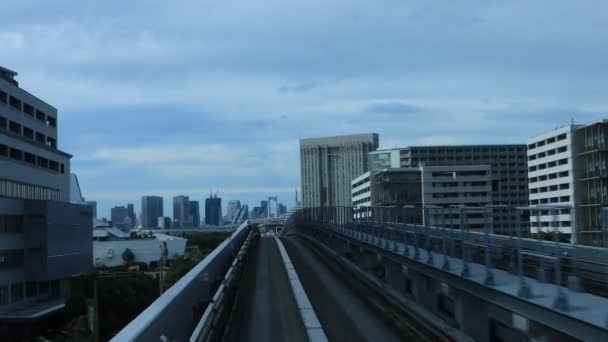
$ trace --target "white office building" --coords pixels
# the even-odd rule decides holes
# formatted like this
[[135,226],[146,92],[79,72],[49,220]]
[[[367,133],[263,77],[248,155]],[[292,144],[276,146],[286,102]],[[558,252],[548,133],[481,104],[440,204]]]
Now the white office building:
[[[528,140],[528,173],[530,206],[575,206],[575,190],[576,170],[574,161],[577,152],[575,147],[576,131],[581,125],[568,125],[534,137]],[[530,218],[531,224],[531,232],[536,233],[540,231],[552,231],[556,228],[551,223],[555,218],[557,222],[557,229],[562,233],[575,236],[576,228],[575,212],[569,209],[559,209],[559,215],[555,216],[555,211],[541,210],[533,212]]]

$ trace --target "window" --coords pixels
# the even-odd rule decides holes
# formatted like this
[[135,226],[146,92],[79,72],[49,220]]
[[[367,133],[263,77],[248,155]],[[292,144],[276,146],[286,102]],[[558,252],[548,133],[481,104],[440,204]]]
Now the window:
[[557,141],[565,140],[567,137],[567,133],[562,133],[564,134],[559,135],[556,137]]
[[3,104],[7,104],[8,102],[7,97],[7,93],[4,93],[6,92],[0,90],[0,102],[5,103]]
[[36,156],[30,153],[26,152],[24,154],[24,161],[30,164],[35,165],[36,165]]
[[18,123],[11,121],[9,123],[9,130],[14,133],[17,134],[21,135],[21,125]]
[[45,135],[38,132],[36,132],[36,141],[40,143],[44,144],[46,140],[46,136]]
[[23,216],[17,215],[0,215],[0,233],[19,233],[23,231]]
[[9,269],[18,268],[23,266],[23,250],[2,250],[0,253],[0,270],[4,270]]
[[0,129],[7,129],[7,123],[8,123],[7,119],[1,116],[0,117]]
[[14,148],[11,148],[10,151],[10,157],[16,160],[22,160],[22,151]]
[[0,144],[0,156],[7,157],[8,155],[8,150],[9,150],[7,146],[2,144]]
[[31,128],[27,127],[23,127],[23,136],[32,140],[34,140],[34,132]]
[[47,145],[53,148],[56,148],[57,147],[56,142],[56,140],[52,138],[48,137],[47,138]]
[[9,102],[10,106],[18,110],[19,111],[21,111],[21,101],[18,99],[12,96],[9,97]]
[[51,116],[47,116],[47,124],[52,127],[56,127],[56,118],[55,118]]
[[32,117],[34,116],[34,108],[30,105],[26,103],[23,103],[23,112],[27,115],[28,115]]
[[39,110],[36,110],[36,119],[40,120],[41,121],[46,122],[46,114],[43,112]]

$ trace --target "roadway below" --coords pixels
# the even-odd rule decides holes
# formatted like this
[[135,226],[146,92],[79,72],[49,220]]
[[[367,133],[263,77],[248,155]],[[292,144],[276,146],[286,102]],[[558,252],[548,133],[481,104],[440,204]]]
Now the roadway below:
[[309,340],[299,312],[277,245],[273,237],[260,237],[251,248],[249,259],[239,284],[239,291],[237,295],[235,308],[229,328],[224,338],[225,341],[278,342],[289,341],[304,342]]
[[330,341],[347,341],[351,342],[364,341],[380,341],[387,342],[408,340],[406,337],[401,337],[394,327],[382,318],[381,314],[374,310],[362,299],[360,294],[353,290],[341,277],[334,273],[322,259],[312,251],[297,236],[283,239],[285,246],[311,302],[327,336]]

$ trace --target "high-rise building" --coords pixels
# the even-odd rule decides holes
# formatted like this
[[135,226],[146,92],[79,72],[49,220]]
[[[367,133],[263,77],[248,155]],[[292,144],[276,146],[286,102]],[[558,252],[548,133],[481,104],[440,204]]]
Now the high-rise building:
[[[57,109],[19,87],[15,77],[18,73],[0,67],[0,313],[0,340],[21,340],[20,333],[24,330],[18,324],[28,327],[39,318],[62,311],[70,290],[70,278],[74,275],[89,272],[92,268],[92,207],[83,203],[71,203],[71,188],[70,163],[71,155],[58,149]],[[18,317],[18,323],[7,329],[5,317]]]
[[236,224],[240,224],[249,218],[249,214],[248,205],[242,205],[238,212],[235,216],[231,223]]
[[275,197],[269,197],[268,200],[268,208],[267,217],[270,218],[276,218],[278,215],[278,199],[275,195]]
[[362,174],[368,170],[368,154],[378,148],[379,144],[378,134],[358,134],[351,135],[300,140],[301,175],[303,203],[303,207],[338,206],[351,206],[351,180]]
[[261,202],[261,206],[260,206],[262,213],[260,218],[266,218],[268,215],[268,201],[264,200],[262,201]]
[[189,203],[190,207],[190,211],[189,213],[191,222],[193,227],[200,227],[201,222],[200,217],[200,206],[198,201],[190,201]]
[[192,219],[190,216],[190,201],[188,196],[177,196],[173,198],[173,224],[174,228],[188,228],[192,226]]
[[111,209],[111,220],[113,225],[118,228],[125,230],[129,230],[135,228],[136,222],[134,208],[133,204],[127,204],[127,206],[116,206]]
[[[370,168],[373,172],[398,165],[401,168],[408,168],[426,166],[489,165],[491,174],[491,205],[528,206],[528,189],[526,144],[507,144],[505,145],[465,145],[443,146],[415,146],[377,151],[370,153]],[[518,221],[515,211],[495,210],[492,219],[494,231],[498,233],[507,233],[512,232]],[[527,212],[522,212],[519,223],[522,230],[527,231],[529,226],[529,217]]]
[[163,198],[159,196],[143,196],[141,202],[142,208],[141,212],[142,222],[142,228],[147,229],[152,229],[157,228],[158,218],[164,216]]
[[530,204],[548,207],[562,207],[554,210],[545,209],[532,212],[531,222],[532,232],[549,232],[557,230],[569,238],[574,243],[604,246],[608,240],[608,203],[608,155],[606,147],[608,143],[608,120],[602,120],[584,125],[570,124],[529,139],[528,149]]
[[221,198],[217,197],[217,194],[211,196],[205,200],[205,224],[208,225],[216,225],[216,226],[221,224],[222,217]]
[[158,220],[158,227],[161,229],[170,229],[172,228],[171,221],[172,221],[170,217],[159,217]]
[[233,221],[241,208],[241,202],[238,200],[230,200],[227,205],[227,213],[226,213],[228,221],[231,222]]
[[[575,206],[576,169],[574,161],[577,152],[576,135],[576,130],[581,125],[568,125],[531,138],[528,142],[528,161],[529,197],[530,205],[555,206]],[[556,229],[569,236],[575,232],[575,215],[570,209],[564,208],[560,212],[555,223],[558,227],[552,227],[553,212],[545,210],[532,212],[531,221],[531,232],[536,233],[540,231],[552,231]]]

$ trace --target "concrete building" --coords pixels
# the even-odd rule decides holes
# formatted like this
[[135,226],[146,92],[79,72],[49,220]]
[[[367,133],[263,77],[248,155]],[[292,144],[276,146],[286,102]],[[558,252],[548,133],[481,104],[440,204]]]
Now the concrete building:
[[213,225],[217,226],[221,224],[222,219],[222,215],[221,198],[217,197],[217,194],[211,196],[205,200],[205,225]]
[[192,224],[192,227],[200,227],[201,223],[200,214],[200,206],[198,201],[190,201],[189,205],[190,207],[190,211],[189,213]]
[[233,222],[235,218],[241,208],[241,202],[238,200],[230,200],[227,205],[227,211],[226,215],[229,222]]
[[[454,208],[447,210],[453,206],[465,206],[476,207],[490,205],[492,201],[491,184],[491,171],[489,165],[452,165],[450,166],[422,166],[415,168],[387,168],[377,171],[367,172],[353,180],[351,184],[353,201],[352,206],[356,208],[355,217],[360,218],[369,217],[375,215],[385,215],[389,212],[401,220],[405,218],[409,223],[427,223],[431,225],[461,227],[460,216],[460,210]],[[470,229],[481,230],[485,221],[482,211],[469,209],[464,212],[466,219],[463,224]],[[424,211],[425,206],[429,208]]]
[[93,232],[93,256],[92,261],[95,267],[114,267],[124,265],[125,261],[122,256],[127,248],[134,254],[134,263],[144,263],[151,267],[157,266],[161,258],[161,253],[163,242],[167,249],[167,258],[171,260],[177,257],[182,257],[185,253],[187,240],[182,238],[156,233],[151,237],[144,235],[139,235],[134,238],[118,229],[106,228],[104,229],[95,229]]
[[276,218],[278,215],[278,199],[275,195],[274,197],[269,197],[268,200],[268,211],[266,216],[269,218]]
[[164,216],[163,198],[159,196],[143,196],[141,202],[142,210],[141,208],[142,226],[143,229],[152,229],[157,228],[158,218]]
[[351,206],[351,180],[367,171],[369,166],[368,153],[374,151],[379,147],[379,139],[378,134],[358,134],[351,135],[300,140],[301,176],[303,203],[303,207],[340,206]]
[[[530,205],[559,206],[575,207],[575,185],[576,173],[574,160],[577,152],[576,137],[576,130],[581,125],[568,125],[532,138],[528,141],[528,172],[530,195],[529,194]],[[531,232],[536,233],[540,231],[553,231],[552,222],[554,213],[546,210],[532,212],[531,223]],[[575,233],[575,212],[569,209],[561,209],[557,218],[556,227],[560,232],[569,236]]]
[[575,143],[577,147],[573,152],[575,156],[575,174],[576,178],[575,189],[575,204],[578,209],[576,213],[577,241],[582,244],[608,246],[608,199],[608,120],[603,120],[586,125],[577,127]]
[[173,198],[173,228],[188,228],[192,227],[192,219],[190,216],[190,201],[188,196],[177,196]]
[[57,109],[20,88],[13,71],[0,67],[0,340],[19,340],[24,327],[40,319],[63,310],[68,295],[71,276],[90,271],[91,265],[86,260],[92,258],[92,208],[88,205],[71,203],[70,155],[58,149]]
[[136,223],[134,208],[133,204],[128,204],[125,206],[116,206],[111,209],[111,219],[113,226],[125,230],[129,230],[134,228]]
[[251,219],[255,220],[257,219],[261,219],[265,217],[265,215],[264,211],[262,207],[253,207],[253,208],[250,215]]
[[[445,146],[415,146],[386,150],[381,150],[370,153],[370,169],[379,170],[389,166],[393,167],[398,164],[400,168],[407,168],[423,166],[474,165],[489,165],[491,171],[492,205],[528,206],[528,179],[526,145],[522,144],[508,144],[506,145],[467,145]],[[518,221],[515,212],[507,212],[503,210],[495,210],[492,220],[494,231],[498,233],[507,233],[512,232]],[[527,213],[523,213],[520,218],[521,229],[527,232],[529,225],[529,217]]]
[[260,219],[261,218],[266,218],[268,214],[268,202],[267,200],[263,200],[262,202],[261,200],[261,205],[260,207],[262,211]]
[[171,229],[172,227],[172,221],[170,217],[159,217],[157,226],[161,229]]

